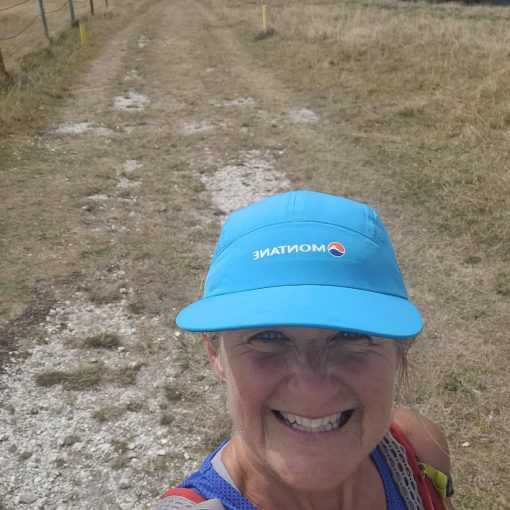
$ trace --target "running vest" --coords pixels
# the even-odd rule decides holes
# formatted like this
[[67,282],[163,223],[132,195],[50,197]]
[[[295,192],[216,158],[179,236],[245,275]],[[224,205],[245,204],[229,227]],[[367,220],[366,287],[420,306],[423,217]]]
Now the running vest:
[[[434,485],[423,467],[419,464],[413,449],[403,432],[396,424],[392,424],[389,432],[371,453],[371,457],[376,466],[384,486],[387,510],[446,510],[438,491],[443,492],[441,488]],[[190,476],[175,489],[167,490],[155,510],[169,510],[201,508],[214,510],[218,509],[233,510],[257,510],[257,508],[234,487],[221,477],[211,464],[211,460],[226,442],[209,455],[198,470]],[[448,476],[449,488],[443,495],[444,497],[452,495],[451,480]]]

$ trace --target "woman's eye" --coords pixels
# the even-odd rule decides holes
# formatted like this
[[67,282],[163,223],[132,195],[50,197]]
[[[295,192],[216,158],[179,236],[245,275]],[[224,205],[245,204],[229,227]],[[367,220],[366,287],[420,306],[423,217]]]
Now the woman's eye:
[[363,339],[363,338],[367,339],[370,338],[366,335],[365,335],[358,333],[352,332],[348,332],[340,331],[334,335],[332,339],[335,340],[356,340]]
[[253,335],[249,338],[248,343],[254,351],[268,354],[272,354],[285,352],[288,346],[287,338],[282,332],[271,330],[265,330]]
[[344,348],[349,349],[358,348],[362,346],[371,346],[373,343],[372,338],[369,336],[364,334],[349,332],[337,332],[329,341]]
[[284,339],[285,337],[281,332],[277,331],[266,330],[268,331],[263,331],[256,334],[251,337],[251,340],[258,340],[266,342],[274,341]]

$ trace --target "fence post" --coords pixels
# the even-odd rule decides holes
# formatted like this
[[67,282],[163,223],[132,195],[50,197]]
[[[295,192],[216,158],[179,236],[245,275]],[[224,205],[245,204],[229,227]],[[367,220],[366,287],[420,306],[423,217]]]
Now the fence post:
[[43,0],[39,0],[40,13],[42,22],[43,24],[44,34],[51,43],[51,39],[49,34],[47,22],[44,7]]
[[73,0],[68,0],[69,9],[70,15],[70,19],[71,25],[75,26],[76,24],[75,14],[74,11]]
[[93,0],[89,0],[90,5],[90,9],[91,15],[94,15],[94,5]]
[[0,86],[3,84],[9,84],[11,80],[11,78],[5,67],[1,49],[0,50]]
[[108,0],[105,0],[105,6],[107,10],[108,8]]
[[268,9],[266,4],[265,4],[263,5],[262,6],[262,15],[263,29],[263,33],[267,33],[268,31]]
[[85,23],[84,22],[80,20],[79,22],[79,26],[80,40],[82,46],[84,46],[88,44],[88,40]]

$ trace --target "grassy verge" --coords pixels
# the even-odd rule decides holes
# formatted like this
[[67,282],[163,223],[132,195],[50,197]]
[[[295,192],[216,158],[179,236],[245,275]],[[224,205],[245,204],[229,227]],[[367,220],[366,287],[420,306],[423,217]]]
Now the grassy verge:
[[[141,2],[112,0],[109,11],[85,18],[89,44],[83,48],[80,44],[78,29],[63,23],[64,29],[51,45],[30,39],[24,40],[25,51],[22,57],[5,59],[12,82],[7,86],[0,87],[0,199],[2,206],[0,213],[0,244],[4,255],[2,263],[3,278],[0,287],[0,323],[14,317],[23,310],[22,303],[28,304],[33,293],[34,282],[46,276],[62,274],[62,269],[51,265],[47,258],[69,246],[71,231],[61,218],[73,216],[80,207],[73,193],[57,189],[66,179],[61,160],[62,154],[50,150],[40,140],[40,133],[45,131],[61,113],[62,99],[72,98],[74,80],[86,72],[91,63],[103,50],[111,38],[152,4],[152,0]],[[45,252],[46,261],[38,268],[31,263],[34,243],[38,246],[34,259]],[[101,296],[96,292],[94,298],[97,302],[109,298],[106,294]],[[109,182],[104,172],[101,184]],[[80,196],[86,196],[89,189],[83,189]],[[98,170],[93,173],[95,177],[102,172]]]
[[11,81],[0,83],[0,151],[7,135],[22,135],[46,125],[53,112],[51,107],[69,94],[72,81],[83,72],[94,57],[99,54],[107,41],[119,30],[128,23],[147,2],[141,2],[139,6],[130,0],[116,8],[114,1],[110,11],[101,13],[95,16],[80,16],[86,23],[89,44],[81,47],[78,27],[69,26],[55,35],[53,43],[32,41],[32,49],[20,57],[6,62]]

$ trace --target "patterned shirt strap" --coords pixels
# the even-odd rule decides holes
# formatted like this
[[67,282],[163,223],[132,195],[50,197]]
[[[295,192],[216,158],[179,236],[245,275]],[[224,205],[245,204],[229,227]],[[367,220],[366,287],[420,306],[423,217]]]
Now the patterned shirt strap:
[[408,462],[405,448],[388,432],[378,445],[377,449],[385,461],[391,473],[391,476],[396,484],[408,510],[432,510],[424,504],[417,486],[413,471]]
[[180,497],[185,499],[196,504],[203,502],[204,498],[195,491],[191,489],[185,488],[172,488],[167,490],[162,494],[161,498],[172,497]]
[[425,475],[420,465],[414,449],[404,432],[396,423],[392,423],[390,427],[390,433],[384,437],[390,437],[404,452],[406,464],[409,468],[412,474],[417,490],[422,501],[422,508],[425,510],[445,510],[445,505],[438,493],[435,489],[430,479]]
[[225,510],[221,502],[217,499],[207,500],[205,501],[198,493],[191,489],[183,488],[176,488],[165,491],[161,500],[154,510],[219,510]]

